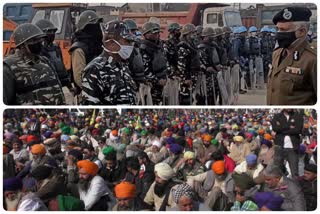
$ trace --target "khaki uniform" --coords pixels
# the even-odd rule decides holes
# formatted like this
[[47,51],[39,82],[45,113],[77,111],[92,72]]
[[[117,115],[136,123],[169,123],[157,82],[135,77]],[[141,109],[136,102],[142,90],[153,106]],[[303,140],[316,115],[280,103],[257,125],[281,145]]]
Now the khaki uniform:
[[268,76],[267,99],[267,105],[313,105],[316,103],[317,93],[316,95],[317,87],[317,59],[316,52],[311,48],[306,39],[302,41],[297,41],[297,43],[288,54],[279,65],[279,62],[283,49],[279,48],[273,52],[272,63],[272,67],[269,72]]

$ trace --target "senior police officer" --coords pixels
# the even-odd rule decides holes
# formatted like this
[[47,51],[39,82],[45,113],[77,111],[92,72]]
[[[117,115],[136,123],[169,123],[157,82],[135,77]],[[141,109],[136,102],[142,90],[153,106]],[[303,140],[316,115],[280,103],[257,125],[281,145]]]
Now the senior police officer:
[[137,89],[128,66],[128,60],[132,53],[134,47],[133,42],[134,39],[130,33],[125,23],[121,21],[112,21],[105,24],[103,23],[100,24],[103,35],[103,50],[102,54],[91,61],[85,69],[82,82],[83,89],[82,91],[83,99],[82,104],[89,105],[131,105],[135,104],[135,92]]
[[3,82],[4,90],[3,95],[5,104],[10,105],[60,105],[65,104],[65,100],[61,85],[55,68],[47,58],[40,55],[42,47],[42,42],[45,35],[40,28],[33,24],[26,23],[18,26],[13,33],[14,40],[17,50],[14,55],[10,55],[4,59],[3,76]]
[[272,105],[312,105],[316,103],[317,89],[317,58],[316,53],[310,46],[307,40],[307,34],[309,27],[309,20],[312,14],[308,8],[300,7],[287,7],[276,14],[273,19],[273,23],[277,26],[278,30],[276,37],[277,43],[272,59],[272,67],[269,72],[268,77],[267,104]]

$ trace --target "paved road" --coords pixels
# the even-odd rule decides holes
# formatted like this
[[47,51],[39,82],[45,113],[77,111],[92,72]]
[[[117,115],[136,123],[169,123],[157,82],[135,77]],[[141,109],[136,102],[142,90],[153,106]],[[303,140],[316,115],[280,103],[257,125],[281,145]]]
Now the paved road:
[[266,105],[266,89],[260,89],[255,91],[249,91],[245,94],[240,94],[239,97],[237,104],[238,105]]

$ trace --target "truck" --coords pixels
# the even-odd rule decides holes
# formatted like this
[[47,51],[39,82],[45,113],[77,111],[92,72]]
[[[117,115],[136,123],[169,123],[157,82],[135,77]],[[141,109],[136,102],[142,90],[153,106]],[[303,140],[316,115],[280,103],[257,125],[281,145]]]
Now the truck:
[[162,39],[166,39],[168,35],[167,27],[171,23],[176,22],[183,26],[184,24],[191,23],[195,25],[195,26],[200,25],[204,27],[212,27],[214,28],[219,27],[228,26],[232,28],[242,25],[241,20],[240,12],[234,9],[227,4],[213,3],[190,3],[189,10],[181,11],[170,11],[148,12],[133,12],[119,11],[119,20],[130,19],[134,19],[140,29],[144,23],[150,21],[150,20],[159,23],[162,32],[160,36]]
[[[71,65],[71,60],[70,56],[68,52],[71,46],[71,37],[75,30],[75,24],[78,20],[81,13],[87,9],[87,5],[79,3],[33,3],[32,6],[32,11],[28,21],[30,23],[35,23],[41,19],[47,19],[51,21],[57,28],[56,36],[55,41],[60,47],[62,51],[63,58],[66,69],[70,71]],[[12,39],[8,41],[4,41],[4,45],[3,52],[5,56],[11,52],[14,48],[14,43]],[[12,21],[4,17],[4,22],[8,23]],[[12,29],[14,30],[17,25]],[[8,36],[5,37],[8,38]]]

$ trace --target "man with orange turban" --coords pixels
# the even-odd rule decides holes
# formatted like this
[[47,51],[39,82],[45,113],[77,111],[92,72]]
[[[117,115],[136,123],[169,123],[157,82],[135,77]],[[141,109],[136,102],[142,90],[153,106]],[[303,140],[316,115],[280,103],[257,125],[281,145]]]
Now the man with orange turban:
[[202,137],[202,145],[199,146],[197,153],[197,159],[203,164],[205,164],[211,158],[211,154],[217,151],[217,147],[211,143],[212,137],[212,136],[208,134],[204,134]]
[[[112,195],[111,191],[110,191],[102,177],[97,175],[99,168],[95,163],[88,160],[82,160],[77,162],[79,177],[78,189],[79,193],[80,199],[84,202],[86,211],[102,211],[107,209],[106,205],[110,211],[112,207],[111,202],[112,204],[115,200]],[[110,199],[107,205],[107,197]]]
[[143,209],[143,204],[140,199],[136,196],[136,186],[133,184],[129,182],[124,181],[116,185],[114,189],[117,201],[117,204],[113,207],[112,211],[138,211]]
[[205,201],[205,205],[209,207],[211,210],[215,210],[218,206],[220,210],[227,210],[227,204],[234,202],[235,198],[234,189],[234,182],[231,175],[225,168],[225,164],[223,160],[218,160],[213,162],[211,166],[211,170],[195,176],[188,177],[187,182],[190,186],[194,188],[195,192]]

